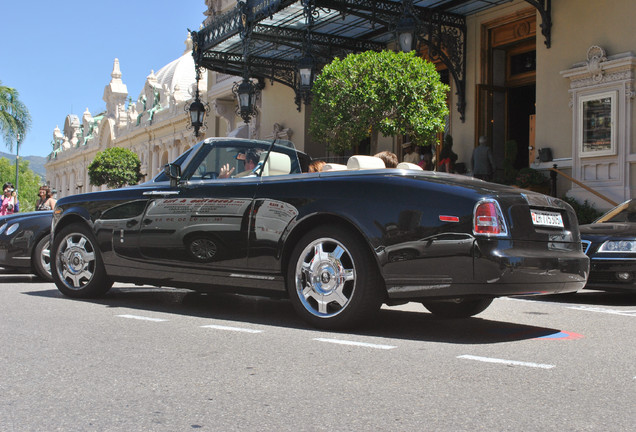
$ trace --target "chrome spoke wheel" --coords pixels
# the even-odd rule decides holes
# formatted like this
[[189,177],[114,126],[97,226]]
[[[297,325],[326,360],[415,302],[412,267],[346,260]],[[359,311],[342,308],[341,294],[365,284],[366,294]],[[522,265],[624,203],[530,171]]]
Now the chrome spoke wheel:
[[56,268],[59,276],[66,286],[72,289],[80,289],[92,280],[95,271],[96,263],[95,251],[92,242],[81,233],[70,233],[60,242],[58,248],[56,256],[57,258]]
[[190,252],[197,260],[204,261],[211,261],[215,256],[217,252],[217,246],[212,240],[205,238],[199,238],[201,239],[196,239],[191,242],[189,248]]
[[51,272],[51,255],[50,250],[51,244],[49,239],[45,244],[42,250],[42,252],[40,256],[40,261],[42,268],[50,274]]
[[314,316],[325,318],[337,315],[348,306],[354,294],[356,283],[356,274],[355,265],[351,255],[345,246],[336,240],[329,238],[318,238],[307,245],[298,258],[296,269],[295,287],[298,296],[304,308]]

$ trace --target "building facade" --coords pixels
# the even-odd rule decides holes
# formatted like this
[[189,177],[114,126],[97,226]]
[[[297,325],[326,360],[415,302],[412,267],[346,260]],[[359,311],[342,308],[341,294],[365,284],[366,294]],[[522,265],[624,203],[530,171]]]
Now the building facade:
[[[192,131],[188,129],[188,119],[185,110],[192,100],[196,84],[194,62],[192,56],[192,40],[188,37],[183,54],[157,72],[151,71],[147,77],[142,92],[133,101],[122,79],[119,61],[115,58],[110,81],[104,90],[103,99],[106,105],[106,111],[92,115],[87,108],[80,119],[77,115],[69,114],[65,120],[63,130],[56,127],[53,133],[54,148],[45,166],[47,179],[53,189],[57,191],[58,198],[76,193],[96,191],[105,188],[90,185],[87,169],[97,153],[111,147],[129,148],[139,156],[141,163],[141,171],[146,180],[154,177],[164,165],[192,146],[196,141]],[[198,84],[205,91],[207,82],[205,76]]]
[[[486,136],[494,152],[498,170],[502,171],[507,163],[516,169],[531,167],[545,172],[557,165],[558,196],[569,195],[580,201],[588,200],[602,210],[633,196],[636,185],[636,140],[632,131],[636,113],[634,109],[634,80],[636,69],[636,35],[631,32],[636,13],[632,0],[541,0],[490,1],[491,7],[483,7],[465,15],[461,88],[446,64],[430,56],[426,47],[420,46],[419,54],[435,62],[442,76],[450,76],[448,103],[451,110],[445,133],[453,136],[453,149],[470,172],[470,158],[480,136]],[[54,131],[55,149],[47,166],[47,177],[61,195],[95,189],[88,185],[86,167],[97,152],[110,146],[131,147],[140,157],[146,174],[149,178],[165,163],[193,144],[194,138],[183,109],[192,99],[195,77],[192,53],[187,50],[176,62],[183,67],[189,62],[190,72],[179,72],[184,80],[175,83],[168,70],[177,70],[174,63],[147,78],[144,90],[135,102],[130,102],[116,62],[110,83],[105,91],[106,112],[94,115],[87,112],[82,117],[68,116],[63,129]],[[307,135],[312,105],[296,104],[297,94],[295,89],[276,80],[263,79],[254,117],[246,124],[237,114],[233,86],[242,78],[221,71],[205,70],[200,83],[203,101],[209,103],[211,110],[203,136],[228,136],[291,139],[298,148],[317,158],[330,157],[324,144]],[[240,5],[231,0],[206,0],[204,28],[227,25],[227,16]],[[294,6],[301,10],[304,3],[255,0],[246,2],[256,10],[267,7],[270,21],[278,13],[291,15]],[[381,137],[378,148],[400,154],[405,137]],[[423,1],[401,2],[423,7],[446,2]],[[476,7],[478,2],[469,0],[449,3]],[[395,40],[386,40],[387,49],[395,49]],[[226,40],[215,47],[220,51],[228,44]]]

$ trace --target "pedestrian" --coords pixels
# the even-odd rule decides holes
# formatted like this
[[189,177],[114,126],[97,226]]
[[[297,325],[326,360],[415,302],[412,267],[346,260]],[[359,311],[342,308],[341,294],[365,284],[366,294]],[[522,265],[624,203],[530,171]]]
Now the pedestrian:
[[445,142],[440,152],[439,158],[440,160],[438,166],[439,171],[444,172],[450,173],[454,172],[454,165],[458,158],[457,154],[453,152],[452,148],[453,144],[452,137],[449,135],[446,136]]
[[51,189],[45,185],[40,187],[38,194],[39,194],[39,198],[36,203],[35,210],[40,211],[53,210],[57,201],[52,197]]
[[12,193],[14,204],[14,213],[18,213],[19,211],[19,201],[17,196],[17,192],[15,189]]
[[487,136],[479,136],[479,145],[473,150],[472,161],[473,177],[487,181],[491,180],[495,170],[495,166],[494,159],[491,148],[487,144]]
[[15,212],[15,204],[16,200],[14,196],[14,189],[12,183],[8,182],[3,185],[3,192],[2,203],[0,207],[0,216],[12,214]]
[[418,164],[420,160],[419,155],[414,151],[414,147],[412,143],[407,143],[402,146],[404,147],[406,152],[403,157],[403,161],[411,163]]
[[432,145],[423,146],[420,153],[420,160],[418,164],[423,170],[432,170],[433,164]]

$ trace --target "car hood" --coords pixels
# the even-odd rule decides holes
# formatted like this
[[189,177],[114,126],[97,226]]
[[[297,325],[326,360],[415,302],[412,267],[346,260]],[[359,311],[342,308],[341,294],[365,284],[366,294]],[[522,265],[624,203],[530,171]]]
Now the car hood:
[[625,222],[623,223],[602,223],[582,225],[580,227],[580,231],[582,238],[601,237],[625,237],[629,236],[633,237],[636,236],[636,223]]
[[17,220],[21,220],[31,218],[52,217],[53,211],[36,211],[32,212],[16,213],[10,215],[0,216],[0,226],[6,223],[10,223]]

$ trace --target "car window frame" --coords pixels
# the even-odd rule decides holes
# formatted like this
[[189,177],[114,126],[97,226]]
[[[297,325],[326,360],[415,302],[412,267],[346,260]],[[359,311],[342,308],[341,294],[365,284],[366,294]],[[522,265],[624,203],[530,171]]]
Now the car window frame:
[[[187,165],[183,164],[181,172],[181,178],[180,182],[190,184],[197,184],[210,181],[216,182],[221,181],[233,181],[261,179],[262,168],[254,175],[238,177],[235,169],[232,177],[224,178],[204,179],[194,178],[196,171],[211,152],[216,149],[223,148],[234,149],[235,151],[253,149],[255,148],[263,151],[278,152],[283,153],[289,156],[291,160],[291,172],[285,176],[302,173],[302,165],[297,151],[294,146],[286,143],[279,144],[278,141],[252,140],[238,140],[216,141],[210,140],[201,143],[201,148],[187,161]],[[280,176],[267,176],[270,177],[282,177]]]

